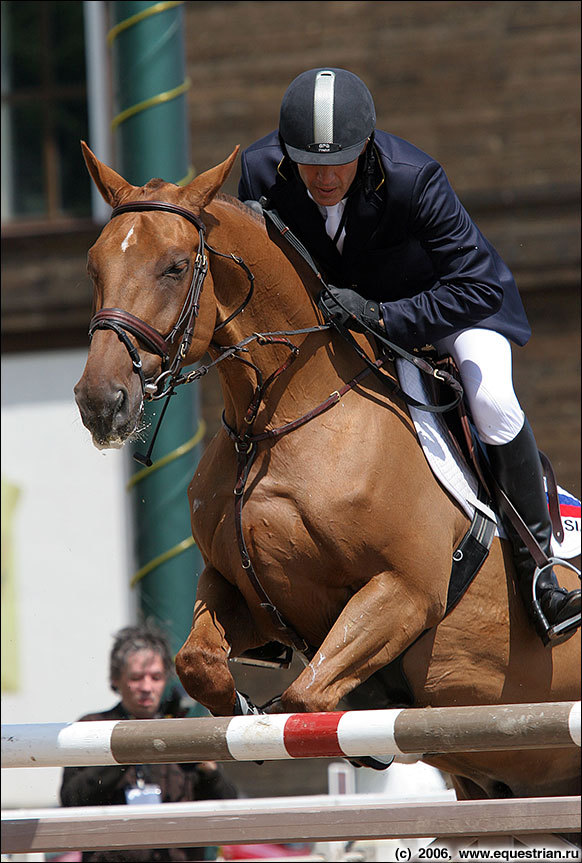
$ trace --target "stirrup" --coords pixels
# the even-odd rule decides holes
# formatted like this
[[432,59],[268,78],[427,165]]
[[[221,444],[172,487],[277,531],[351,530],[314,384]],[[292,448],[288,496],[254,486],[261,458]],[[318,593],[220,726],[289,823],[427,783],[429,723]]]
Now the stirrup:
[[575,614],[566,620],[551,626],[542,610],[537,594],[537,584],[541,574],[557,565],[563,566],[575,572],[580,579],[581,573],[574,565],[565,560],[554,557],[549,557],[546,564],[541,567],[536,566],[532,582],[532,604],[536,621],[539,625],[539,633],[545,645],[555,646],[567,640],[580,625],[582,621],[582,613]]

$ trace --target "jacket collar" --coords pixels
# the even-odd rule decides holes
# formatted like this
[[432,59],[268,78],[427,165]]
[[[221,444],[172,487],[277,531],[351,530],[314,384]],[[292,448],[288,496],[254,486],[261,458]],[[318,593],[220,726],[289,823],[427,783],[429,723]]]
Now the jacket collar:
[[363,252],[379,226],[385,207],[386,179],[379,155],[374,145],[374,160],[373,167],[366,190],[359,175],[348,196],[347,204],[346,236],[342,255],[340,254],[325,230],[325,222],[317,205],[309,196],[294,164],[285,155],[277,167],[277,178],[268,195],[267,206],[276,210],[292,230],[307,247],[324,273],[333,281],[334,274],[342,272],[348,260]]

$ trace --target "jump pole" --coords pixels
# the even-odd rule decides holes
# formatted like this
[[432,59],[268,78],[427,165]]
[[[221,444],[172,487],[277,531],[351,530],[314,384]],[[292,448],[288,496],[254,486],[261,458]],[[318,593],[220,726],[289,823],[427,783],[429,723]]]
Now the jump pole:
[[580,828],[580,797],[522,798],[484,801],[395,803],[384,795],[374,794],[221,800],[163,804],[158,806],[118,806],[9,811],[2,814],[2,853],[52,852],[73,850],[182,847],[263,842],[334,841],[361,839],[438,837],[442,838],[519,836],[574,832]]
[[572,747],[581,745],[581,719],[580,702],[562,702],[318,713],[282,714],[235,717],[103,721],[2,726],[2,767],[53,767],[156,763],[183,763],[208,760],[221,762],[343,757],[416,755]]

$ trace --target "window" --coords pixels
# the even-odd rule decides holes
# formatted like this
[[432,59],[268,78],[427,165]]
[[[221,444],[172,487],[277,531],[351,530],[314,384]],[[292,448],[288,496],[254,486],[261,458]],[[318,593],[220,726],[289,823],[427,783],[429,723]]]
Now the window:
[[12,2],[6,0],[1,4],[2,22],[2,222],[52,220],[90,217],[91,200],[89,179],[80,154],[79,140],[88,138],[83,2]]

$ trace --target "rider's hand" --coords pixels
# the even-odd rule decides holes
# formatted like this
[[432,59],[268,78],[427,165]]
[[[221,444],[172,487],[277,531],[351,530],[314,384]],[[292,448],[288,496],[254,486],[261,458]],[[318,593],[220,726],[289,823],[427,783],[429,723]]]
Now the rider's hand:
[[318,300],[319,305],[327,316],[349,329],[359,332],[366,332],[368,328],[378,332],[383,331],[383,323],[379,305],[376,301],[367,300],[353,290],[330,286],[320,293]]

